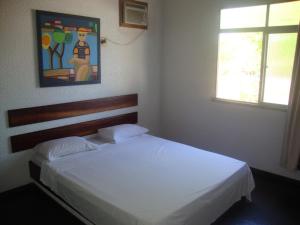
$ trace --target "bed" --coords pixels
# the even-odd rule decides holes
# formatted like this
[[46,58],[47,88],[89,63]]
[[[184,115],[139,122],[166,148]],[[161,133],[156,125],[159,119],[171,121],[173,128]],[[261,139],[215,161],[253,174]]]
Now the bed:
[[101,144],[97,150],[76,154],[50,162],[44,162],[38,159],[33,159],[33,162],[41,167],[40,181],[46,186],[84,215],[94,224],[109,225],[113,224],[136,225],[206,225],[210,224],[234,203],[244,196],[250,199],[250,195],[254,185],[251,173],[246,163],[227,157],[149,135],[145,134],[120,144]]
[[[112,225],[208,225],[212,223],[236,202],[245,197],[251,200],[251,192],[255,186],[250,169],[246,163],[238,160],[157,137],[147,134],[143,134],[121,143],[114,144],[105,142],[94,136],[87,139],[97,145],[96,150],[69,155],[50,162],[35,156],[30,163],[30,174],[34,181],[65,203],[87,221],[91,224]],[[95,127],[106,127],[118,124],[137,122],[137,112],[114,117],[102,119],[93,122],[89,121],[87,126],[86,122],[75,125],[67,126],[25,134],[19,135],[12,138],[16,149],[34,145],[43,141],[65,136],[66,129],[69,136],[75,135],[84,136],[95,133]]]

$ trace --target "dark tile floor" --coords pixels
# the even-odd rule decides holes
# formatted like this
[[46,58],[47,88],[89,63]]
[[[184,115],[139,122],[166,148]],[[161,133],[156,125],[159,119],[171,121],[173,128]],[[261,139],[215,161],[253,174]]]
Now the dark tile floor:
[[[300,225],[300,187],[289,183],[280,182],[272,179],[268,179],[263,176],[255,175],[256,188],[253,194],[253,202],[241,201],[237,203],[215,222],[213,225]],[[82,225],[81,222],[65,210],[53,200],[37,188],[35,185],[31,184],[6,193],[0,194],[0,224],[5,225],[48,225],[63,224]]]
[[213,225],[300,225],[300,186],[286,182],[280,181],[263,176],[258,175],[254,175],[256,187],[252,195],[252,202],[242,201],[238,202],[216,221]]

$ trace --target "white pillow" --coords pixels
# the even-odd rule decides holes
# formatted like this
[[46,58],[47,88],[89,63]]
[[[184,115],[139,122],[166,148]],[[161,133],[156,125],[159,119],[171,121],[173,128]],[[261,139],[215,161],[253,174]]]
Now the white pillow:
[[101,138],[111,142],[118,143],[119,143],[132,137],[138,136],[146,133],[149,131],[148,129],[135,124],[121,124],[123,125],[118,125],[100,129],[98,130],[98,134]]
[[97,145],[94,144],[88,141],[81,137],[77,137],[73,136],[75,137],[69,137],[58,139],[52,140],[45,142],[39,144],[35,146],[34,150],[35,150],[37,154],[50,161],[52,161],[58,158],[68,155],[80,152],[93,150],[97,148]]

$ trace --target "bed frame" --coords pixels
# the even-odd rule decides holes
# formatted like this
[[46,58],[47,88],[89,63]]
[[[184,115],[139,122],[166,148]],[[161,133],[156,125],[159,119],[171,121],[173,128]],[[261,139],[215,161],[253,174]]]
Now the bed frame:
[[[94,113],[107,111],[124,108],[132,107],[138,105],[138,94],[132,94],[130,95],[126,95],[82,101],[35,107],[10,110],[8,110],[8,115],[9,127],[13,127],[18,126],[54,120]],[[30,149],[36,145],[45,141],[71,136],[85,136],[97,133],[98,129],[115,125],[128,123],[135,124],[138,120],[138,112],[133,112],[131,113],[89,121],[43,130],[12,136],[10,137],[11,147],[13,153]],[[29,163],[29,168],[30,176],[38,187],[62,206],[86,224],[93,224],[91,221],[43,184],[40,181],[40,176],[41,168],[30,160]]]
[[[17,109],[8,111],[8,118],[10,127],[42,122],[88,114],[107,111],[117,109],[130,107],[138,105],[138,97],[136,93],[132,95],[120,96],[76,102],[67,103],[29,108]],[[17,152],[29,149],[42,142],[54,139],[71,136],[85,136],[97,133],[98,129],[115,125],[130,123],[137,123],[138,119],[138,112],[127,113],[116,116],[68,125],[34,132],[17,135],[10,137],[11,142],[12,152]],[[29,168],[30,176],[35,184],[43,191],[63,207],[79,219],[85,224],[94,225],[88,218],[59,196],[52,191],[46,186],[40,182],[41,167],[29,160]]]
[[29,168],[30,176],[35,184],[45,193],[59,204],[68,211],[84,223],[88,225],[96,225],[92,222],[85,216],[71,205],[54,192],[40,181],[40,176],[41,168],[33,162],[31,161],[29,161]]

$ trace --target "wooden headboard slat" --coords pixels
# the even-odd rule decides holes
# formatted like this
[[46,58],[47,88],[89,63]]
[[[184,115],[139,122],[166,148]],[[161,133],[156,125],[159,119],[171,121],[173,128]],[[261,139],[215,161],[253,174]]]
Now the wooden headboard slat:
[[137,94],[129,94],[131,95],[126,95],[110,97],[81,101],[66,103],[50,105],[35,107],[18,109],[14,110],[8,110],[8,115],[9,127],[13,127],[23,125],[36,123],[54,120],[65,118],[106,111],[135,106],[138,104],[138,98]]
[[111,126],[128,123],[137,123],[138,116],[136,111],[132,113],[126,114],[95,120],[74,124],[55,128],[34,132],[13,136],[10,137],[11,140],[12,152],[17,152],[33,148],[36,145],[42,142],[54,139],[66,137],[71,136],[83,136],[90,135],[96,133],[98,129]]

